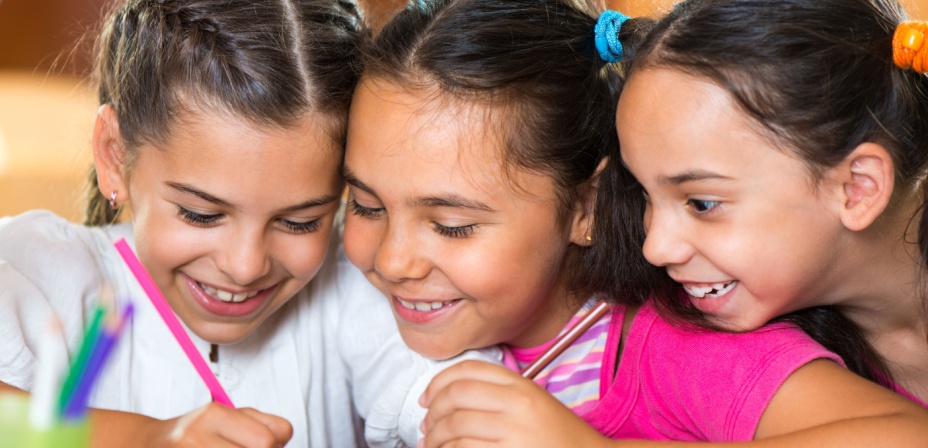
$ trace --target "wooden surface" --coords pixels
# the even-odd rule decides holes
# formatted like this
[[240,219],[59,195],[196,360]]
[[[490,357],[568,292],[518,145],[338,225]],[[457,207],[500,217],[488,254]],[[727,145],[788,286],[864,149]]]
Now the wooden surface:
[[[50,209],[70,219],[80,220],[85,173],[90,164],[90,133],[97,104],[84,79],[89,71],[89,39],[108,0],[0,0],[0,217],[36,208]],[[605,0],[608,7],[636,16],[659,14],[674,3],[670,0]],[[384,22],[407,3],[399,0],[360,0],[362,11],[376,25]],[[928,0],[903,0],[913,19],[928,19]],[[75,39],[85,36],[84,44],[74,44]]]

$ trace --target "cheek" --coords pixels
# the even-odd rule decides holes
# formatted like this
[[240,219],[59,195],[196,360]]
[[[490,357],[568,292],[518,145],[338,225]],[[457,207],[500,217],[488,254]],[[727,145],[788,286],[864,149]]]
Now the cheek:
[[377,248],[380,245],[378,228],[373,222],[357,216],[351,215],[349,211],[349,216],[346,216],[344,232],[344,247],[347,256],[352,263],[364,272],[372,271],[374,267],[374,260]]
[[302,280],[309,281],[318,273],[325,261],[331,234],[330,228],[308,235],[282,235],[283,237],[274,247],[273,258],[279,261],[286,271],[294,277]]

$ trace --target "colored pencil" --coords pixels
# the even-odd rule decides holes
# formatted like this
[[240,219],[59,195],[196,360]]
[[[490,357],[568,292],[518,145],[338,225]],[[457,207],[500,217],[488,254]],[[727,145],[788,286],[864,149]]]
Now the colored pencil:
[[85,372],[94,347],[98,342],[100,336],[101,324],[106,311],[102,304],[98,304],[91,319],[90,323],[83,336],[82,343],[75,360],[71,365],[58,398],[57,414],[59,417],[63,416],[64,410],[82,376]]
[[550,347],[523,370],[522,376],[526,378],[533,379],[549,364],[596,322],[610,309],[610,305],[603,301],[599,301],[589,313],[569,329],[561,334]]
[[67,361],[68,357],[60,321],[53,315],[49,315],[48,329],[40,337],[36,351],[36,377],[32,391],[29,410],[29,422],[32,428],[39,430],[46,430],[52,427],[57,419],[57,412],[58,395],[68,368]]
[[62,415],[65,421],[80,421],[86,413],[90,393],[97,380],[117,341],[122,330],[131,318],[134,310],[132,303],[127,303],[119,317],[106,320],[97,343],[92,352],[83,375],[82,374],[71,396],[65,405]]
[[208,388],[214,401],[234,409],[233,404],[182,326],[153,280],[125,240],[121,238],[114,243],[116,248],[144,290],[161,317]]

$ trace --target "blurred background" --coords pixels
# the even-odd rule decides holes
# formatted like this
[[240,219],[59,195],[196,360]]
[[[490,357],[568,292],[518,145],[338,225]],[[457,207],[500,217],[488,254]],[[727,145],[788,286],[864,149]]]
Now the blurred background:
[[[91,163],[90,138],[97,104],[88,78],[93,34],[104,8],[112,0],[0,0],[0,216],[16,214],[34,208],[49,209],[71,220],[80,221],[86,173]],[[604,0],[608,7],[622,11],[631,16],[655,15],[670,8],[675,0]],[[360,6],[375,27],[387,20],[407,2],[396,0],[358,0]],[[912,19],[928,19],[928,0],[902,0]]]

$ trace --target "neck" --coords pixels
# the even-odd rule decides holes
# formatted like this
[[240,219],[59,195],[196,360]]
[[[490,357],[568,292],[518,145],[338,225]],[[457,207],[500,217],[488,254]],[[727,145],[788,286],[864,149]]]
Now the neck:
[[848,246],[838,255],[842,260],[840,272],[831,272],[832,280],[825,283],[834,287],[826,294],[829,303],[835,305],[862,329],[866,338],[885,360],[897,383],[924,401],[928,396],[928,323],[926,319],[925,306],[928,295],[928,274],[918,248],[917,225],[909,225],[909,218],[917,211],[913,209],[896,213],[897,219],[888,218],[873,225],[870,229],[850,235]]

